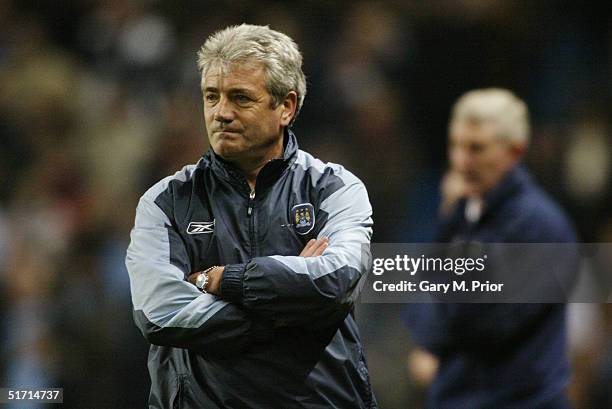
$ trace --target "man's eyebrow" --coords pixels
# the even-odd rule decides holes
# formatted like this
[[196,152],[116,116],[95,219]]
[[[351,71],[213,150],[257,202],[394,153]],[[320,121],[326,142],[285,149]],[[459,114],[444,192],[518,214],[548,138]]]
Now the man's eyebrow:
[[250,89],[246,88],[231,88],[228,92],[228,93],[233,94],[243,93],[250,94],[254,93],[254,91]]
[[[232,88],[227,91],[227,92],[231,94],[243,93],[252,94],[256,91],[246,88]],[[214,92],[218,93],[219,92],[218,88],[210,86],[204,89],[205,92]]]

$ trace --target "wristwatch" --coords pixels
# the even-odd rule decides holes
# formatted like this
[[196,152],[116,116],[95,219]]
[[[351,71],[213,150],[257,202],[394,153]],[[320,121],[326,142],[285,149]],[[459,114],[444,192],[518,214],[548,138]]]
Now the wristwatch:
[[199,275],[197,276],[195,284],[198,289],[202,292],[206,294],[207,293],[206,289],[209,282],[209,277],[208,273],[214,268],[218,266],[213,266],[211,267],[206,269],[199,273]]

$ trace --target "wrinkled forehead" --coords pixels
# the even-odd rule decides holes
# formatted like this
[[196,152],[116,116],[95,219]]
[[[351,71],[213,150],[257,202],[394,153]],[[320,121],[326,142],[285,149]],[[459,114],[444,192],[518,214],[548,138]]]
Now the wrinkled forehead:
[[211,62],[207,70],[202,73],[201,84],[203,90],[209,84],[213,82],[217,83],[218,82],[228,78],[249,82],[258,82],[262,79],[265,80],[265,67],[263,63],[254,59],[246,59],[230,62],[218,59]]
[[454,142],[487,144],[501,141],[498,130],[498,126],[495,122],[486,120],[478,120],[459,119],[451,121],[449,128],[449,139]]

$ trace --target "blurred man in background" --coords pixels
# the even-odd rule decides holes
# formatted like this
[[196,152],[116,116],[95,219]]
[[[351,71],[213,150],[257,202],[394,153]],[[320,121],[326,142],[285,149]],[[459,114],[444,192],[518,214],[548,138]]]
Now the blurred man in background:
[[243,25],[221,30],[208,38],[198,54],[205,121],[211,148],[200,161],[157,183],[143,195],[138,206],[126,262],[130,276],[135,322],[151,345],[148,365],[152,382],[149,408],[234,408],[376,408],[358,330],[351,311],[370,258],[361,246],[369,243],[372,232],[371,208],[364,185],[342,166],[322,162],[298,149],[296,137],[289,129],[301,107],[306,91],[301,54],[289,36],[263,26]]
[[[407,308],[405,319],[415,342],[425,350],[417,349],[411,357],[411,366],[417,372],[433,368],[435,375],[429,391],[428,406],[435,409],[488,408],[560,409],[569,407],[565,390],[570,374],[566,341],[566,308],[564,304],[418,304]],[[575,241],[574,231],[564,213],[534,182],[521,162],[527,148],[529,136],[528,110],[524,102],[506,89],[478,89],[463,95],[454,106],[449,126],[449,154],[450,168],[442,183],[441,221],[436,242],[523,243],[562,243]]]

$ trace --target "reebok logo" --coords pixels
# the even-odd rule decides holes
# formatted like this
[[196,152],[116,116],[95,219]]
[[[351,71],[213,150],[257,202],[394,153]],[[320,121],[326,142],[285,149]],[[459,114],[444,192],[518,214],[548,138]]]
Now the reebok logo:
[[210,234],[214,232],[215,221],[214,220],[211,222],[190,222],[186,230],[187,234]]

